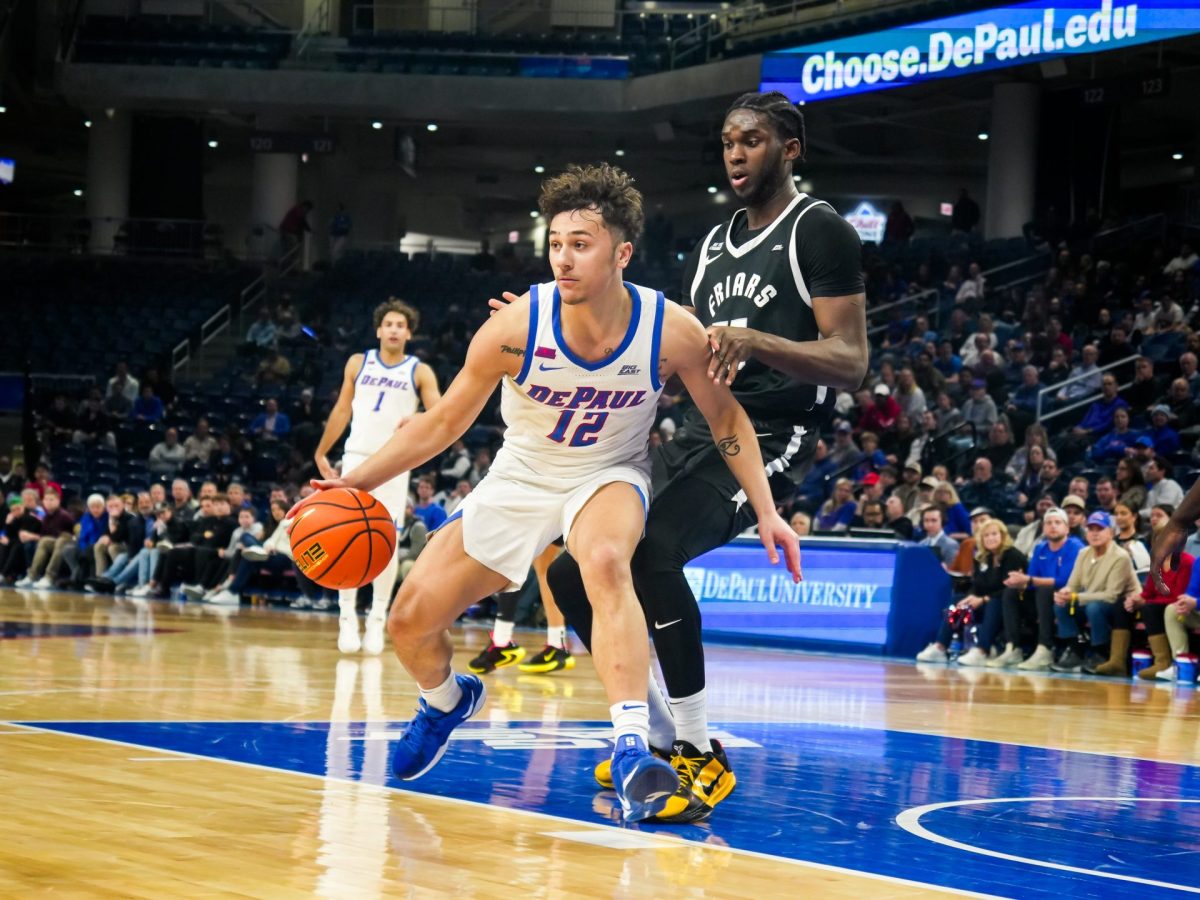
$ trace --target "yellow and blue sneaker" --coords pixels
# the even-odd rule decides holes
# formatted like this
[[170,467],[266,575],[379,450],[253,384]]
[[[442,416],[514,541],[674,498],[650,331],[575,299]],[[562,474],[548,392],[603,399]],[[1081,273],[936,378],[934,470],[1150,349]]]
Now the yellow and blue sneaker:
[[687,788],[709,808],[714,807],[732,792],[736,784],[736,779],[723,748],[718,740],[710,740],[713,750],[703,753],[691,743],[677,740],[673,746],[672,766],[678,774],[681,784]]
[[455,678],[462,691],[462,697],[454,709],[446,712],[430,707],[424,698],[420,699],[417,714],[409,723],[398,743],[392,758],[392,773],[401,780],[412,780],[420,777],[430,770],[444,755],[450,734],[458,725],[470,718],[481,708],[486,698],[486,690],[481,679],[473,675],[456,674]]
[[501,646],[491,644],[468,664],[469,671],[476,674],[483,674],[518,663],[524,658],[526,651],[514,642],[510,641],[507,645]]
[[[596,783],[602,788],[612,790],[614,786],[611,767],[613,758],[609,755],[596,765],[593,772]],[[662,760],[670,762],[673,755],[671,750],[664,750],[651,745],[648,750],[655,756]]]
[[635,735],[627,735],[617,737],[612,763],[614,786],[626,822],[639,822],[654,818],[664,811],[679,787],[679,777],[671,765],[651,754],[641,739]]
[[547,645],[543,650],[530,659],[519,664],[520,671],[532,673],[547,673],[564,669],[569,670],[575,667],[575,659],[568,649]]

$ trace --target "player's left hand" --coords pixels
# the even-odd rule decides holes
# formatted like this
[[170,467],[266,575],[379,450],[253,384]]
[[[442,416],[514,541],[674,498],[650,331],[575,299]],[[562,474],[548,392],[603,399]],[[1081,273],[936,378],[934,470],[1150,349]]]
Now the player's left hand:
[[731,385],[741,364],[754,355],[759,332],[749,328],[713,325],[706,328],[711,356],[708,371],[708,377],[718,384],[723,382],[727,385]]
[[769,516],[760,519],[758,528],[760,540],[767,552],[770,562],[774,565],[779,563],[779,553],[777,548],[782,548],[786,566],[793,578],[793,583],[799,583],[802,579],[799,539],[792,528],[773,510]]

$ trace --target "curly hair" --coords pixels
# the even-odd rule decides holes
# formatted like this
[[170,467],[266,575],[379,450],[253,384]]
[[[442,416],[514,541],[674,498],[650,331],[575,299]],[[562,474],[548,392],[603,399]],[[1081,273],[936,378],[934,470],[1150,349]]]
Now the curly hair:
[[640,238],[644,224],[643,197],[634,185],[634,179],[622,170],[607,163],[585,166],[571,165],[562,173],[543,181],[539,198],[539,210],[549,220],[561,212],[588,209],[598,211],[609,231],[617,232],[622,240],[635,242]]
[[420,315],[415,308],[396,297],[390,297],[385,301],[378,305],[373,312],[373,322],[376,329],[380,328],[386,315],[390,313],[398,313],[405,316],[408,328],[411,333],[416,333],[419,327]]

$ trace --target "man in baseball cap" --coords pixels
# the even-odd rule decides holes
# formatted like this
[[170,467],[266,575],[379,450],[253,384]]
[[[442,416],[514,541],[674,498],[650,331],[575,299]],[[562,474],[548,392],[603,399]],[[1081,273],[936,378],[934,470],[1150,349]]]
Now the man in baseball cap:
[[1083,540],[1085,536],[1085,522],[1087,515],[1085,501],[1075,494],[1068,494],[1062,501],[1061,508],[1066,512],[1070,534]]
[[[1059,637],[1069,642],[1067,648],[1051,667],[1054,671],[1069,672],[1086,671],[1091,674],[1126,675],[1131,633],[1128,628],[1113,629],[1114,610],[1130,592],[1141,592],[1128,552],[1113,542],[1112,519],[1107,512],[1097,511],[1087,518],[1087,548],[1079,554],[1067,583],[1054,594],[1054,609]],[[1086,620],[1091,626],[1091,647],[1085,660],[1080,647],[1080,624]]]
[[[1006,650],[988,663],[989,667],[1016,667],[1028,671],[1046,670],[1054,663],[1056,591],[1066,585],[1078,556],[1084,546],[1080,540],[1069,535],[1068,513],[1060,507],[1053,507],[1046,511],[1042,519],[1043,540],[1035,544],[1026,572],[1014,571],[1005,580],[1006,588],[1002,596]],[[1028,660],[1024,660],[1019,644],[1022,621],[1036,621],[1039,645]]]

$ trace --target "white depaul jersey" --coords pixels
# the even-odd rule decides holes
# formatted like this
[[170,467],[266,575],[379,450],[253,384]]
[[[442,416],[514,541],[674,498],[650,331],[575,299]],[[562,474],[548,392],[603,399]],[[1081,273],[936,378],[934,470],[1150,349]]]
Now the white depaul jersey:
[[608,357],[591,363],[576,356],[564,342],[561,327],[561,302],[556,284],[552,282],[530,286],[530,318],[522,369],[515,379],[506,376],[502,383],[501,412],[507,428],[503,446],[491,469],[524,478],[575,479],[618,465],[649,469],[648,436],[656,418],[657,400],[663,388],[659,381],[659,353],[665,302],[661,292],[625,283],[633,302],[629,327],[619,346]]
[[420,398],[415,385],[415,371],[420,361],[414,356],[407,356],[400,362],[392,366],[384,365],[376,349],[365,351],[363,362],[355,382],[350,432],[345,445],[345,452],[369,456],[382,447],[393,434],[402,419],[412,416],[418,411]]

